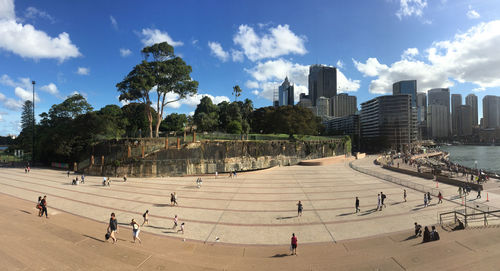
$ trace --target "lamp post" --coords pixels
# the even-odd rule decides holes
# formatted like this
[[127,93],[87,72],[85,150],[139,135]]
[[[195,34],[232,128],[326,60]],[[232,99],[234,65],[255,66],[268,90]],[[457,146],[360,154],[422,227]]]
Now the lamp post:
[[33,166],[35,161],[35,122],[36,124],[35,117],[35,86],[36,82],[34,81],[32,81],[33,89],[33,101],[32,99],[33,111],[32,136],[32,153],[31,166]]

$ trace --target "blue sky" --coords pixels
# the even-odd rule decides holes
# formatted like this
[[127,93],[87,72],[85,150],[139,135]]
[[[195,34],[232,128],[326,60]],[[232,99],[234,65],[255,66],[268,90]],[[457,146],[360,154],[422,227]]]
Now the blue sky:
[[141,59],[140,49],[155,42],[168,41],[193,69],[192,77],[199,82],[198,95],[172,105],[164,114],[175,112],[191,113],[203,95],[211,95],[216,102],[231,99],[232,86],[239,84],[243,90],[242,98],[251,98],[257,107],[271,105],[272,93],[287,75],[296,86],[296,90],[307,92],[308,64],[324,64],[339,67],[339,90],[357,96],[359,103],[391,91],[392,83],[399,80],[417,79],[420,92],[435,87],[450,87],[452,93],[462,94],[463,98],[471,92],[479,96],[480,108],[483,95],[500,95],[500,1],[427,0],[303,1],[147,1],[148,5],[144,5],[144,1],[26,1],[0,0],[0,135],[19,133],[20,107],[25,99],[31,99],[31,79],[36,81],[37,101],[37,115],[76,91],[83,94],[96,110],[107,104],[120,104],[115,86]]

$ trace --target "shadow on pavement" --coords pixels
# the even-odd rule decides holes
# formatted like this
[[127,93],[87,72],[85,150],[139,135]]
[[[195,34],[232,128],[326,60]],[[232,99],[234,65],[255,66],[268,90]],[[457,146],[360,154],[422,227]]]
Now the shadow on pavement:
[[359,215],[362,216],[368,215],[377,211],[378,210],[377,208],[373,208],[373,209],[368,210],[361,214]]
[[83,236],[91,239],[97,241],[104,243],[105,241],[91,236],[87,235],[84,234]]
[[280,258],[290,256],[289,254],[276,254],[272,256],[270,257],[272,258]]
[[347,212],[349,213],[345,213],[337,215],[338,216],[346,216],[351,215],[357,213],[355,212]]
[[31,212],[24,210],[18,210],[21,212],[28,214],[33,214]]
[[289,216],[287,217],[278,217],[275,219],[280,220],[289,219],[294,218],[299,216]]

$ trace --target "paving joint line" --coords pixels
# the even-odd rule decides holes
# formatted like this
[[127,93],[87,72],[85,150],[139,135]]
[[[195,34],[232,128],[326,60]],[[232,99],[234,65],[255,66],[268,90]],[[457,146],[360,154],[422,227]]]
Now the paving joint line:
[[219,216],[219,218],[215,222],[212,228],[212,229],[207,236],[204,242],[205,245],[214,231],[217,225],[219,225],[219,223],[229,206],[240,190],[241,189],[241,185],[245,182],[245,178],[243,178],[243,179],[236,191],[226,205],[226,206]]
[[137,269],[138,269],[147,261],[153,256],[151,255],[149,255],[146,259],[141,262],[136,268]]
[[294,174],[293,178],[297,184],[301,189],[307,199],[311,205],[314,211],[314,212],[323,226],[324,226],[326,230],[329,234],[331,238],[334,243],[337,243],[333,235],[326,225],[316,209],[313,202],[311,200],[308,195],[303,188],[302,184],[298,181],[295,175]]

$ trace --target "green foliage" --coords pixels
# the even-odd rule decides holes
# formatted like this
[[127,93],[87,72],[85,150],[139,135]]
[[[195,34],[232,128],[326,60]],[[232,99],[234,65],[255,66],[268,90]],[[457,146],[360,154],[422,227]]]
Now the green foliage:
[[216,131],[219,123],[218,116],[219,118],[218,110],[218,106],[214,105],[211,99],[207,95],[200,100],[200,102],[195,111],[193,118],[198,131]]
[[242,132],[242,126],[240,122],[236,120],[232,120],[228,125],[227,128],[227,132],[233,134],[241,134]]
[[298,134],[305,135],[317,135],[321,132],[322,126],[320,125],[320,121],[309,109],[298,106],[282,106],[280,107],[270,107],[260,108],[254,111],[251,116],[251,127],[254,132],[267,134],[272,133],[283,133],[287,134],[291,137]]
[[238,86],[240,85],[236,85],[233,87],[233,91],[232,94],[234,95],[235,99],[236,102],[237,100],[237,99],[241,94],[242,91],[240,87]]
[[90,105],[82,95],[78,94],[73,94],[75,95],[70,96],[60,104],[56,105],[53,105],[49,111],[48,115],[51,120],[64,119],[73,119],[80,115],[88,112],[93,110],[92,106]]
[[183,131],[184,127],[188,124],[188,119],[186,115],[184,114],[172,113],[167,116],[162,122],[160,128],[161,131],[173,131],[177,132],[179,131]]
[[[143,113],[147,111],[147,107],[145,104],[139,103],[131,103],[122,107],[123,116],[127,121],[127,125],[125,129],[127,137],[145,137],[149,128],[149,122],[147,114]],[[156,113],[153,108],[149,107],[151,117],[152,117],[153,121],[156,121]]]

